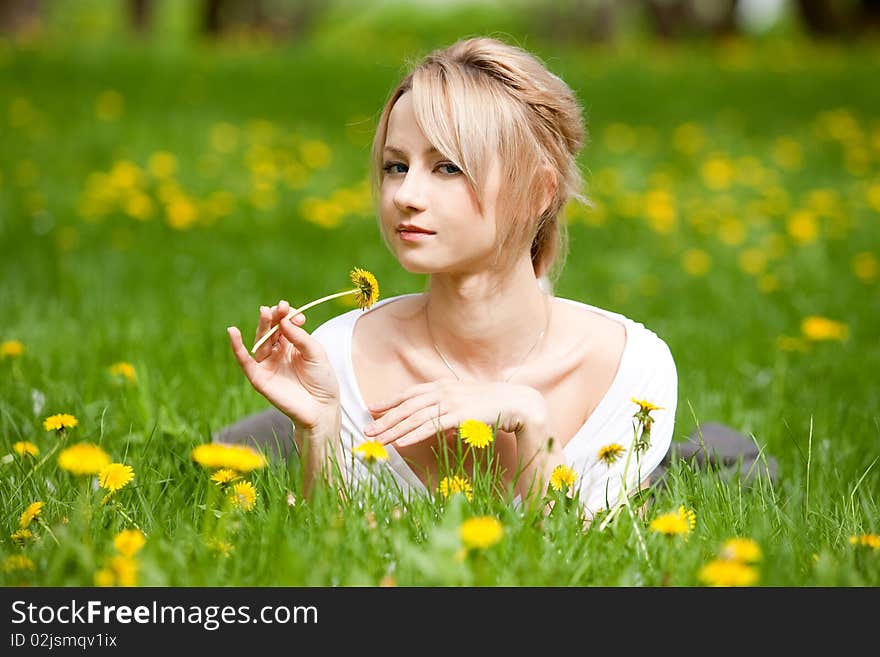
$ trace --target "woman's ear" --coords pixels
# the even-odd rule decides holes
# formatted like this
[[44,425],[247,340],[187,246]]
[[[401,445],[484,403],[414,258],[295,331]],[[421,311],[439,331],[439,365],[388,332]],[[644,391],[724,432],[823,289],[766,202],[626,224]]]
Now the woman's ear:
[[538,178],[539,184],[542,192],[539,216],[543,215],[553,201],[558,185],[556,172],[548,165],[542,165]]

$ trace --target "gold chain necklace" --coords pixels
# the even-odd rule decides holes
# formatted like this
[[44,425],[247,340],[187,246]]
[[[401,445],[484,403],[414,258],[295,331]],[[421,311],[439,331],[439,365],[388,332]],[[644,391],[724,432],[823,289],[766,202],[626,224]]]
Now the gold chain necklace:
[[[546,319],[545,327],[541,330],[532,346],[526,353],[519,365],[503,382],[507,383],[515,376],[524,365],[531,354],[541,341],[549,327],[550,322],[551,306],[549,302],[549,297],[545,295]],[[426,302],[425,307],[426,324],[429,337],[437,354],[456,379],[460,381],[462,380],[441,351],[433,337],[428,316],[428,305]]]

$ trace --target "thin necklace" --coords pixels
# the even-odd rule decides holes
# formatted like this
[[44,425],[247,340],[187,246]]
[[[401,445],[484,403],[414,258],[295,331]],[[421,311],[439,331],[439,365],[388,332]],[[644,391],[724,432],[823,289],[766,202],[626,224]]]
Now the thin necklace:
[[[532,346],[526,353],[519,365],[511,374],[504,379],[504,383],[509,382],[520,370],[524,365],[530,355],[535,349],[541,341],[549,327],[550,322],[551,306],[549,303],[549,297],[545,295],[546,319],[545,327],[541,330]],[[440,358],[457,380],[462,381],[461,377],[456,372],[439,348],[433,337],[428,316],[428,307],[426,302],[425,309],[425,313],[427,329],[434,348]]]

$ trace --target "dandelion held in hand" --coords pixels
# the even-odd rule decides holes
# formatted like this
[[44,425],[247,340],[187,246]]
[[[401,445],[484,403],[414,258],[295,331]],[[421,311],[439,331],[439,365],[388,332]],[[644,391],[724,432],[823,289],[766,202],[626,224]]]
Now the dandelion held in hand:
[[[322,297],[299,308],[293,308],[284,319],[290,319],[303,312],[326,301],[348,295],[354,294],[357,305],[362,310],[370,308],[379,299],[379,288],[377,280],[373,274],[365,270],[355,267],[350,273],[350,278],[355,287],[352,289]],[[280,323],[274,326],[261,337],[252,348],[250,353],[255,353],[262,344],[278,330]]]

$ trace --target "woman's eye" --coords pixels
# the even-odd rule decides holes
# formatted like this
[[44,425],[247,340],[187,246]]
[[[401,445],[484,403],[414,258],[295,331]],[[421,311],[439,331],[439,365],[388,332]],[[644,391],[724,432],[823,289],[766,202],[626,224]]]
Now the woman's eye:
[[383,170],[387,173],[401,173],[402,171],[396,169],[396,167],[400,167],[404,170],[406,168],[404,164],[391,162],[383,166]]
[[438,166],[441,169],[445,171],[443,172],[451,175],[461,173],[461,170],[455,165],[451,163],[444,163]]

